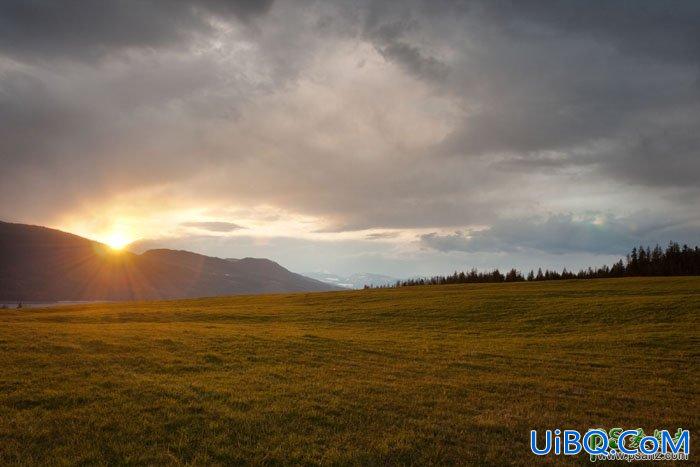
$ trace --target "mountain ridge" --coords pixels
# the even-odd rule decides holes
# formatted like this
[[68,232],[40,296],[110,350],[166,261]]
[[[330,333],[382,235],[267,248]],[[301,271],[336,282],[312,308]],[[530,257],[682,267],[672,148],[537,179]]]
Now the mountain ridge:
[[392,286],[401,279],[381,274],[371,273],[354,273],[350,275],[340,275],[327,272],[305,272],[304,275],[328,284],[348,289],[361,289],[366,286],[375,287]]
[[140,254],[127,251],[116,252],[102,243],[48,227],[12,223],[0,221],[0,300],[50,301],[69,300],[122,300],[192,298],[196,297],[264,293],[340,290],[335,287],[290,271],[272,260],[261,258],[246,258],[234,260],[212,257],[184,250],[152,249]]

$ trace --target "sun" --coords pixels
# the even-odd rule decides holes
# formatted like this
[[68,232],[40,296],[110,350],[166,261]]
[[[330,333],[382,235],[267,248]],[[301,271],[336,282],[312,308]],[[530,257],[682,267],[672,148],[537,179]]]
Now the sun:
[[115,250],[121,250],[127,245],[131,242],[130,238],[126,236],[123,232],[113,232],[105,239],[105,243],[111,248]]

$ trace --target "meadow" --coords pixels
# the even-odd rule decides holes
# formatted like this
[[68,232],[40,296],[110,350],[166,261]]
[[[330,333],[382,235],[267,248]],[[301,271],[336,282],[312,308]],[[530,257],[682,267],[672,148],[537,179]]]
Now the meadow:
[[392,289],[65,306],[50,309],[0,310],[0,464],[228,464],[232,463],[375,464],[531,464],[535,462],[589,463],[584,455],[573,458],[536,458],[529,450],[530,429],[604,427],[691,429],[691,441],[698,435],[700,277],[679,277],[413,287]]

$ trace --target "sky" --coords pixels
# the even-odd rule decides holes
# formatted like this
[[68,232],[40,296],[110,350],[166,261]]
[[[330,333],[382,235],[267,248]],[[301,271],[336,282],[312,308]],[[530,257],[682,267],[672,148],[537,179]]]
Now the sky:
[[327,1],[109,0],[94,2],[7,0],[0,3],[0,220],[45,225],[110,243],[128,243],[135,252],[157,247],[178,248],[221,257],[268,257],[295,271],[370,272],[405,277],[467,269],[595,266],[615,261],[637,244],[700,243],[700,1],[441,1]]

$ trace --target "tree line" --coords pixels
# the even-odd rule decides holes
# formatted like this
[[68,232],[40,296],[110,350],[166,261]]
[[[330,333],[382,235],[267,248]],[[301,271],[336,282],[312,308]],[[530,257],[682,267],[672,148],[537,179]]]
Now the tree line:
[[393,286],[398,287],[421,285],[436,285],[466,283],[483,283],[583,279],[644,276],[663,276],[700,275],[700,247],[691,248],[687,245],[680,246],[677,242],[670,242],[665,251],[658,244],[652,249],[648,247],[635,247],[626,257],[625,262],[621,259],[616,263],[610,266],[605,265],[596,269],[590,267],[576,272],[568,271],[565,267],[561,272],[547,269],[530,270],[526,276],[514,268],[503,274],[498,268],[488,272],[478,271],[474,268],[467,272],[455,272],[451,275],[409,279],[397,281]]

